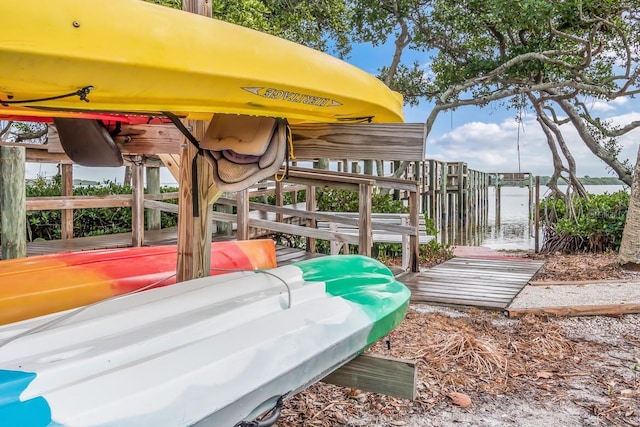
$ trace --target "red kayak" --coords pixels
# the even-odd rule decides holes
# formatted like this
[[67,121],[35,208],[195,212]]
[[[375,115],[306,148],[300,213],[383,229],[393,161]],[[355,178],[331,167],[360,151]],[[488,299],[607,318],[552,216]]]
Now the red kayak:
[[[99,250],[56,254],[0,261],[0,324],[5,324],[85,305],[111,297],[150,287],[156,287],[174,284],[177,259],[177,246],[165,246]],[[276,267],[275,245],[273,240],[259,240],[218,242],[211,244],[211,276],[232,271],[267,269]]]

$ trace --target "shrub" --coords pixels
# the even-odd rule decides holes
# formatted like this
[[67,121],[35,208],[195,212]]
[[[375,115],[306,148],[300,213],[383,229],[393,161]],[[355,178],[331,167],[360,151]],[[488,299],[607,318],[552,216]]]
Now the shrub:
[[617,251],[620,245],[629,203],[629,194],[623,190],[610,194],[590,195],[588,199],[576,197],[571,199],[569,204],[562,198],[551,198],[541,201],[540,212],[543,223],[545,239],[542,249],[543,252],[601,252],[610,250]]
[[[78,209],[74,210],[74,237],[79,237],[118,233],[131,231],[131,207],[120,207],[118,208],[100,208]],[[49,240],[61,238],[61,211],[57,210],[50,211],[31,211],[27,213],[28,240],[42,239]],[[26,184],[26,197],[43,197],[60,196],[62,192],[60,175],[55,175],[52,180],[46,180],[40,177]],[[105,181],[101,184],[79,187],[75,187],[73,192],[74,196],[102,196],[120,194],[131,194],[131,187],[117,184],[110,181]],[[161,224],[163,228],[177,225],[177,215],[165,212],[161,212]],[[177,188],[163,187],[160,192],[175,192]],[[166,202],[178,202],[170,200]]]

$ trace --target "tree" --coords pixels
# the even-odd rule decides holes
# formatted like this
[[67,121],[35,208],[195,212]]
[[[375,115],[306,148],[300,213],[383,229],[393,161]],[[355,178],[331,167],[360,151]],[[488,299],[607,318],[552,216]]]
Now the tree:
[[629,200],[629,207],[626,220],[622,239],[619,251],[619,261],[624,267],[640,270],[640,149],[639,147],[631,191],[631,196]]
[[[638,33],[638,0],[569,0],[565,1],[517,0],[506,3],[502,0],[425,0],[421,2],[385,1],[382,10],[386,11],[386,27],[370,21],[381,13],[367,15],[366,10],[372,8],[371,0],[359,0],[354,17],[362,19],[358,30],[363,38],[375,44],[386,40],[392,28],[396,37],[396,51],[389,66],[381,70],[380,77],[393,88],[402,92],[409,104],[425,97],[436,104],[426,121],[429,132],[440,112],[471,105],[484,106],[491,102],[502,102],[517,108],[532,108],[545,135],[553,157],[556,171],[550,185],[558,194],[557,183],[562,176],[582,194],[586,194],[576,178],[575,162],[563,136],[563,129],[573,125],[588,148],[600,158],[627,184],[631,183],[631,166],[617,158],[619,150],[615,139],[637,128],[640,122],[633,122],[617,128],[594,116],[584,102],[592,98],[609,100],[638,94]],[[397,64],[398,48],[419,50],[433,56],[422,62],[431,62],[432,77],[428,77],[418,65],[405,66]]]
[[[281,0],[215,0],[212,5],[214,18],[278,36],[319,50],[332,52],[342,57],[349,53],[350,47],[349,33],[350,11],[346,2],[339,0],[326,0],[309,2],[303,1]],[[182,10],[182,0],[145,0],[153,3]]]

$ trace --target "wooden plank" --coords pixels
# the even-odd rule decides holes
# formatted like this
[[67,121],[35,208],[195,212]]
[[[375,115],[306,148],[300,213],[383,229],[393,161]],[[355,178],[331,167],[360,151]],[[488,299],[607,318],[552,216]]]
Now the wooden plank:
[[557,281],[529,281],[528,284],[532,286],[557,286],[568,285],[579,286],[593,284],[621,284],[637,282],[637,279],[617,279],[613,280],[609,279],[602,279],[598,280],[579,280]]
[[[63,164],[60,166],[61,170],[61,176],[62,180],[61,184],[62,196],[68,197],[73,196],[73,166],[69,164]],[[61,211],[61,235],[62,239],[72,239],[74,234],[73,227],[73,209],[66,209]]]
[[364,391],[373,392],[405,399],[415,400],[417,396],[417,364],[413,361],[397,359],[375,355],[361,355],[340,368],[321,380],[323,382],[345,387],[355,388]]
[[568,306],[546,307],[540,307],[516,309],[509,309],[504,312],[510,318],[515,318],[527,315],[544,315],[560,317],[575,316],[618,316],[628,314],[636,314],[640,313],[640,304],[606,304],[604,305],[586,305]]
[[128,207],[132,205],[132,195],[109,195],[107,196],[65,196],[43,197],[31,197],[26,200],[26,211],[43,210],[83,209],[88,208],[123,207]]
[[328,231],[324,231],[311,228],[288,224],[269,221],[265,220],[250,218],[249,223],[251,227],[259,228],[287,234],[291,234],[325,240],[336,240],[351,244],[358,244],[359,241],[358,236],[344,235]]
[[0,252],[2,259],[11,259],[26,257],[26,207],[25,184],[25,167],[26,151],[24,147],[11,147],[1,146],[0,151],[0,241],[1,248]]
[[[126,124],[122,124],[120,131],[113,139],[116,144],[119,148],[122,154],[144,154],[148,153],[161,154],[179,154],[183,137],[179,130],[170,124],[138,124],[134,125]],[[49,125],[48,140],[47,145],[49,153],[64,153],[59,137],[54,125]]]
[[328,177],[336,176],[340,177],[361,179],[365,178],[374,180],[377,187],[403,191],[417,191],[419,184],[415,181],[398,178],[379,176],[364,176],[360,174],[348,172],[324,170],[312,169],[297,167],[290,167],[289,169],[290,173],[302,172],[313,173],[319,176],[330,176]]
[[367,160],[401,160],[414,161],[423,159],[425,155],[426,132],[424,123],[386,123],[384,124],[300,124],[291,126],[296,159],[307,159],[330,158],[336,159],[345,158]]

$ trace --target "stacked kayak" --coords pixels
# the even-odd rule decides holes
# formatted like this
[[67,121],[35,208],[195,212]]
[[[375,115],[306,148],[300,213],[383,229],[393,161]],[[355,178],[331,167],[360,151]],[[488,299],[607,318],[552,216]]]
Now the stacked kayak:
[[344,255],[317,258],[263,272],[244,272],[199,279],[108,300],[77,311],[71,310],[0,327],[0,424],[10,426],[181,426],[198,424],[222,427],[253,419],[273,407],[277,402],[315,382],[355,357],[398,325],[405,316],[410,293],[382,263],[367,257]]
[[374,76],[349,64],[318,51],[269,35],[224,22],[137,0],[32,0],[21,2],[0,1],[3,28],[0,41],[0,115],[13,116],[76,117],[72,113],[106,113],[101,118],[109,120],[109,113],[153,115],[168,111],[183,117],[208,120],[216,113],[287,118],[291,121],[334,122],[399,122],[403,120],[401,95],[392,91]]
[[[84,305],[151,286],[163,286],[172,284],[176,282],[177,246],[166,246],[131,248],[64,253],[11,260],[0,261],[0,324],[19,321]],[[232,271],[266,269],[276,267],[275,245],[271,239],[260,240],[217,242],[211,244],[211,274],[215,275]]]

